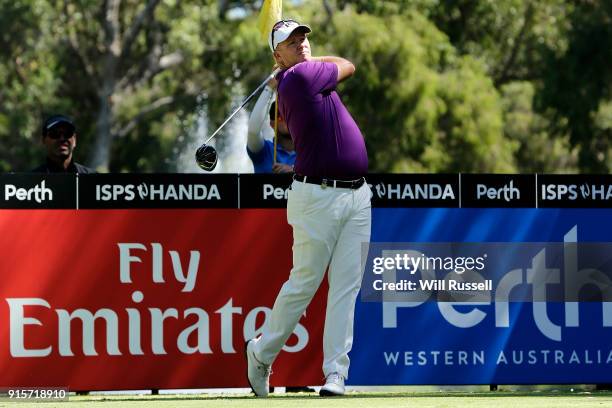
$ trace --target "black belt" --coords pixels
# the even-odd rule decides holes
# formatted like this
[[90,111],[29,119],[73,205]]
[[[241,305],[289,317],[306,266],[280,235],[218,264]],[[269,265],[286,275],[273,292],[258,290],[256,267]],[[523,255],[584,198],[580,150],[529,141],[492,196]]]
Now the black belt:
[[340,188],[357,189],[361,187],[365,182],[365,178],[363,177],[353,180],[340,180],[328,178],[309,176],[305,176],[296,174],[292,177],[297,181],[318,185],[321,185],[322,188],[331,187]]

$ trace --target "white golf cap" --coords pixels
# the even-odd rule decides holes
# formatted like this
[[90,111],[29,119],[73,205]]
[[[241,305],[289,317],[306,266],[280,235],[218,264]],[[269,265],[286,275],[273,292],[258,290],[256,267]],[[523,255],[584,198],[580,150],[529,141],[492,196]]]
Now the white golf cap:
[[281,20],[273,25],[270,35],[268,39],[269,45],[273,53],[274,52],[278,44],[286,40],[296,29],[301,28],[307,33],[309,33],[312,31],[310,27],[306,25],[301,24],[294,20]]

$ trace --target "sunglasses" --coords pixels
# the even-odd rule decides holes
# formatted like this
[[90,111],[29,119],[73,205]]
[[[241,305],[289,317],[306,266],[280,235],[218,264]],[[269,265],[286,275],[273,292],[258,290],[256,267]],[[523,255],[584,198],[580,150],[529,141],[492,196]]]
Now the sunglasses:
[[46,136],[52,139],[58,139],[62,138],[67,140],[74,136],[75,132],[73,130],[69,129],[64,129],[60,128],[58,129],[54,128],[47,131]]
[[296,20],[290,19],[286,19],[288,20],[281,20],[274,24],[271,31],[271,41],[274,46],[274,38],[275,32],[279,29],[284,26],[289,26],[293,23],[300,25],[299,24]]

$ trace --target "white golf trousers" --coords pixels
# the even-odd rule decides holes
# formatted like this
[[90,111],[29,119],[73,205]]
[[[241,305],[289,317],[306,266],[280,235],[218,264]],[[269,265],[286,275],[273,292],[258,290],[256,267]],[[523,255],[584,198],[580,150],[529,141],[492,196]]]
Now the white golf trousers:
[[352,349],[355,301],[360,288],[363,272],[361,268],[361,243],[369,242],[371,227],[371,190],[366,183],[358,189],[334,188],[294,181],[288,197],[287,212],[288,221],[293,229],[293,266],[288,279],[281,288],[270,316],[254,349],[257,358],[266,365],[272,363],[291,334],[321,283],[329,265],[328,278],[329,287],[323,340],[323,375],[337,372],[348,379],[349,360],[348,353]]

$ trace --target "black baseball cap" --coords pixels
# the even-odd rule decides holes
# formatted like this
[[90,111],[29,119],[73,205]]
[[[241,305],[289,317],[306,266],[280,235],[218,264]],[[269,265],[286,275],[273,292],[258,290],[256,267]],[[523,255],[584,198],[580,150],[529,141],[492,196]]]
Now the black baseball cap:
[[42,135],[45,136],[49,130],[58,125],[63,124],[71,128],[73,134],[76,130],[73,120],[69,117],[64,115],[56,114],[49,117],[44,121],[42,129]]

